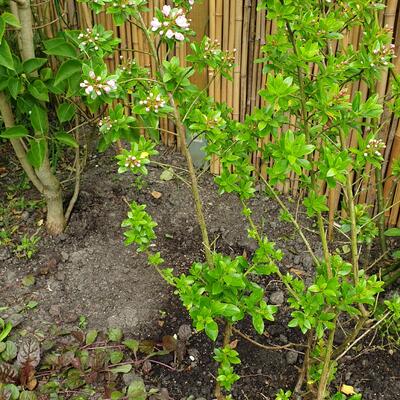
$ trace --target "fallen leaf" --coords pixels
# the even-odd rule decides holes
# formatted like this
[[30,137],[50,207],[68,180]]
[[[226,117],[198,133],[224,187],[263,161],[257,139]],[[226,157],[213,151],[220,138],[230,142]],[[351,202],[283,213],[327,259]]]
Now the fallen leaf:
[[238,341],[236,338],[234,341],[233,339],[232,343],[231,341],[229,345],[231,349],[235,349],[237,347]]
[[153,198],[158,199],[162,196],[162,193],[161,193],[157,191],[152,191],[151,194]]
[[340,389],[341,392],[346,395],[352,395],[356,394],[356,393],[353,386],[348,385],[344,384],[343,383]]
[[162,337],[162,343],[165,350],[170,351],[175,351],[177,346],[177,341],[173,336],[167,335]]
[[163,171],[160,176],[160,179],[166,181],[172,180],[174,176],[174,173],[172,168],[168,168]]
[[301,270],[294,268],[290,268],[290,272],[291,272],[296,275],[302,277],[300,276],[305,275],[305,272]]
[[151,362],[149,360],[145,360],[143,364],[142,369],[144,373],[144,374],[148,374],[151,371],[152,367]]

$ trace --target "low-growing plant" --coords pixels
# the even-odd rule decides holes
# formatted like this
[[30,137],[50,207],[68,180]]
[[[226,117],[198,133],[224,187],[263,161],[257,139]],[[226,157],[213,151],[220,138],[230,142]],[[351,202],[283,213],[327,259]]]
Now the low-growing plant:
[[20,244],[18,244],[14,250],[14,253],[18,256],[16,257],[31,259],[33,255],[37,252],[37,245],[40,240],[40,236],[37,236],[37,234],[34,234],[30,236],[24,234],[21,238]]

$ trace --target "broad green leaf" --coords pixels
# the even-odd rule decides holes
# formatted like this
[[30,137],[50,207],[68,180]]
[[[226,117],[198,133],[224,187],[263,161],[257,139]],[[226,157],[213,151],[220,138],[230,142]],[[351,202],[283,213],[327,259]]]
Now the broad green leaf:
[[14,27],[19,28],[21,27],[21,25],[18,19],[13,14],[8,12],[4,12],[2,15],[3,20],[7,23],[6,24],[10,25]]
[[109,340],[114,342],[118,342],[122,339],[123,333],[121,329],[119,328],[110,328],[108,332],[108,336]]
[[400,237],[400,228],[390,228],[384,232],[385,236],[392,237]]
[[8,80],[8,89],[11,95],[14,99],[17,99],[17,97],[20,91],[21,85],[21,80],[15,77],[10,77]]
[[33,127],[36,132],[39,132],[43,134],[48,132],[48,123],[47,114],[45,110],[39,106],[35,105],[31,111],[31,122]]
[[133,380],[130,384],[127,391],[128,399],[137,400],[146,400],[147,396],[145,385],[142,379],[138,378],[138,379]]
[[110,360],[112,364],[117,364],[121,362],[124,356],[123,352],[119,351],[112,351],[110,355]]
[[20,393],[19,400],[36,400],[37,398],[35,392],[27,391],[23,391]]
[[61,123],[69,121],[72,119],[75,113],[75,108],[73,104],[69,103],[61,103],[57,108],[57,115],[60,122]]
[[21,125],[18,125],[7,129],[3,132],[0,135],[0,137],[8,139],[12,139],[25,137],[28,136],[28,131],[25,127]]
[[128,339],[122,342],[127,348],[128,348],[136,355],[137,352],[139,348],[139,341],[138,341],[134,339]]
[[4,35],[5,31],[6,24],[2,16],[0,16],[0,44],[2,40]]
[[85,341],[86,345],[90,345],[94,343],[97,337],[98,333],[96,329],[92,329],[88,331],[86,335],[86,339]]
[[[12,327],[12,323],[11,322],[7,322],[2,330],[1,329],[0,336],[0,342],[1,342],[8,336],[11,331]],[[4,352],[4,349],[3,350]]]
[[264,321],[261,315],[257,313],[254,313],[252,316],[252,322],[255,329],[259,334],[263,334],[264,330]]
[[59,132],[54,136],[56,140],[70,147],[76,148],[80,146],[79,145],[73,137],[69,134],[65,132]]
[[53,55],[74,58],[76,58],[76,51],[74,47],[68,43],[62,38],[57,38],[53,39],[45,40],[44,45],[46,49],[45,53],[49,55]]
[[7,341],[6,344],[6,348],[1,354],[1,358],[6,362],[13,360],[16,357],[17,353],[17,348],[15,343],[11,341]]
[[212,322],[208,322],[205,326],[205,331],[208,337],[214,341],[217,339],[218,333],[218,324],[214,321],[210,321]]
[[11,70],[15,70],[13,58],[8,44],[6,40],[2,40],[0,44],[0,65],[1,65]]
[[28,86],[28,90],[31,95],[37,99],[41,101],[49,101],[48,90],[45,84],[40,80],[35,80],[33,83]]
[[27,153],[27,156],[28,160],[33,167],[38,168],[42,165],[46,152],[46,140],[43,138],[39,139],[34,139],[30,141],[30,147]]
[[129,373],[131,371],[132,367],[131,363],[126,365],[123,365],[113,368],[110,369],[110,372],[115,373]]
[[30,74],[35,71],[37,70],[44,65],[47,61],[47,59],[45,58],[32,58],[23,62],[22,66],[24,71],[26,74]]
[[63,81],[69,78],[75,74],[80,73],[82,68],[82,65],[80,61],[73,59],[72,60],[68,60],[63,63],[58,70],[55,79],[55,83],[56,87],[59,84]]

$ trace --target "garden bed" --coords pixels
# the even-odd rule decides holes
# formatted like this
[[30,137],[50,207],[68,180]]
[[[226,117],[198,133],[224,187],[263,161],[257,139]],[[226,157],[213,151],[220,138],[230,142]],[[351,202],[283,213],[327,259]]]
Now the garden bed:
[[[40,338],[53,339],[58,343],[61,333],[75,332],[75,336],[64,336],[62,342],[65,347],[69,340],[76,341],[77,325],[82,330],[93,328],[103,331],[120,326],[126,336],[152,340],[161,344],[163,336],[176,334],[182,325],[190,324],[189,318],[170,288],[152,267],[146,265],[146,257],[135,253],[135,248],[123,245],[123,230],[119,227],[128,209],[126,201],[134,200],[147,205],[147,210],[158,224],[156,245],[168,267],[172,267],[176,274],[186,271],[194,261],[203,259],[200,231],[195,221],[190,188],[180,179],[161,180],[163,166],[150,166],[148,176],[135,183],[131,175],[117,175],[115,161],[109,154],[91,159],[84,175],[80,195],[66,233],[56,238],[47,237],[42,229],[38,252],[29,261],[15,257],[7,247],[0,249],[0,306],[10,307],[2,313],[13,319],[19,331],[32,333]],[[156,358],[151,370],[143,375],[147,386],[167,389],[171,399],[212,399],[216,363],[212,360],[213,344],[202,332],[190,338],[182,361],[177,364],[173,353]],[[235,399],[273,399],[279,388],[294,389],[303,358],[300,348],[269,351],[258,348],[237,336],[242,362],[236,371],[242,378],[235,386],[232,393]],[[381,342],[379,334],[371,344],[372,334],[365,343],[370,346],[360,346],[346,356],[339,369],[335,383],[337,387],[344,383],[363,393],[363,399],[398,399],[400,394],[399,353],[376,348]],[[256,246],[246,235],[246,220],[240,213],[241,206],[234,195],[219,196],[211,176],[203,173],[200,184],[212,242],[219,251],[229,255],[250,255]],[[302,241],[290,224],[279,220],[279,209],[273,201],[264,196],[251,201],[255,221],[285,253],[281,270],[301,275],[306,279],[311,277],[313,266]],[[272,280],[262,280],[270,302],[279,306],[276,322],[266,325],[266,334],[255,338],[263,344],[283,346],[289,343],[301,343],[302,337],[296,330],[286,328],[289,319],[285,289]],[[162,147],[157,162],[175,165],[175,172],[185,179],[184,162]],[[19,230],[23,232],[33,228],[43,216],[40,208],[20,215]],[[300,209],[299,220],[307,228],[307,235],[317,254],[321,255],[322,251],[312,225]],[[243,332],[251,334],[249,320],[238,325]],[[6,193],[7,175],[0,186],[1,193]],[[27,275],[35,278],[33,284],[25,284]],[[296,213],[297,203],[289,203],[290,208]],[[36,304],[32,309],[26,310],[26,304]],[[143,369],[138,369],[135,374],[143,374]]]

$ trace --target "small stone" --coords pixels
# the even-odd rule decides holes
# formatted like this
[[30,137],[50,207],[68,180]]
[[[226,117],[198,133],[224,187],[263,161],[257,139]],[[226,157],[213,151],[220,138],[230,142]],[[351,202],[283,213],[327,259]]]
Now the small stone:
[[351,378],[352,374],[352,372],[347,372],[345,375],[345,382],[349,382]]
[[288,339],[286,335],[282,334],[280,334],[279,337],[280,342],[284,344],[287,344],[288,343]]
[[289,365],[291,365],[296,364],[296,363],[298,359],[298,353],[291,351],[289,351],[286,355],[286,360]]
[[299,265],[301,262],[301,257],[298,255],[296,255],[293,260],[294,265]]
[[284,300],[285,300],[283,291],[279,290],[271,294],[270,298],[270,302],[275,305],[279,305],[283,304]]
[[61,307],[58,305],[53,305],[50,307],[49,314],[54,317],[59,317],[61,313]]
[[21,215],[21,220],[25,221],[28,220],[29,216],[29,212],[28,211],[24,211]]
[[0,250],[0,261],[4,261],[8,260],[11,256],[11,251],[7,248],[5,248]]
[[302,263],[305,269],[311,269],[313,266],[313,261],[311,257],[312,256],[306,255],[303,258]]
[[69,257],[69,254],[67,252],[63,251],[61,253],[62,261],[64,262],[68,261]]
[[187,341],[192,335],[192,330],[190,325],[184,324],[180,326],[178,330],[178,336],[180,340]]

